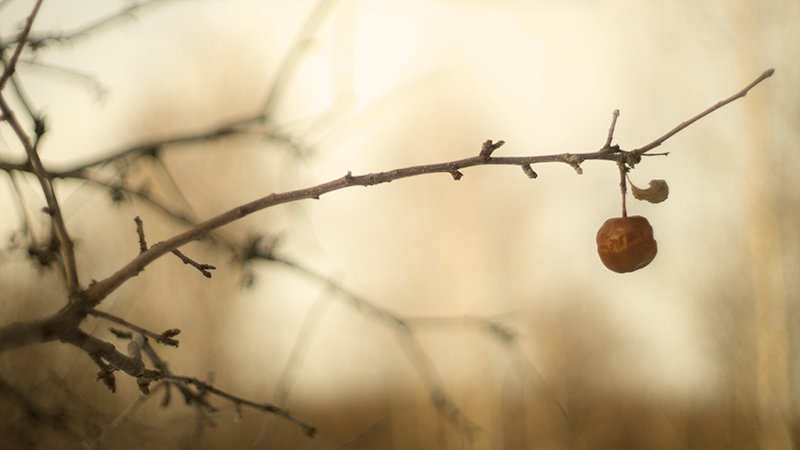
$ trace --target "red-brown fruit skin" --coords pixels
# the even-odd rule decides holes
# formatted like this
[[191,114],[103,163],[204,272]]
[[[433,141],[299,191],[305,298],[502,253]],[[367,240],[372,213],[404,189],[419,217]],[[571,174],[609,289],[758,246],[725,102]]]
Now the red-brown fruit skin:
[[597,232],[596,240],[598,255],[605,266],[612,271],[619,273],[628,273],[645,267],[654,259],[657,253],[657,244],[653,236],[653,230],[647,219],[641,216],[629,216],[613,218],[606,220]]

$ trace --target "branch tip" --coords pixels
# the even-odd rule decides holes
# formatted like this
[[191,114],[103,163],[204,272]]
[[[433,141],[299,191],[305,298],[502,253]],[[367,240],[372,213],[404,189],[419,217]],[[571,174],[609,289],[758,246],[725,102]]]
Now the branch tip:
[[603,147],[603,149],[611,149],[611,143],[613,139],[613,135],[615,130],[616,123],[620,113],[619,109],[612,110],[612,120],[608,131],[607,138]]
[[573,168],[579,175],[583,173],[583,169],[580,167],[580,163],[583,162],[583,158],[581,156],[573,154],[568,154],[564,156],[563,160]]
[[136,224],[136,230],[138,238],[140,254],[146,252],[148,248],[147,245],[143,228],[143,223],[142,219],[138,216],[133,219]]
[[172,252],[174,254],[185,264],[191,265],[201,272],[201,274],[207,278],[211,278],[212,276],[210,270],[214,270],[217,268],[214,266],[209,264],[199,263],[195,261],[177,249],[173,249]]
[[523,171],[530,179],[534,179],[538,177],[538,175],[532,168],[530,164],[525,164],[521,166],[521,167]]
[[454,169],[450,171],[450,173],[454,180],[458,181],[459,180],[463,177],[463,173],[456,169]]

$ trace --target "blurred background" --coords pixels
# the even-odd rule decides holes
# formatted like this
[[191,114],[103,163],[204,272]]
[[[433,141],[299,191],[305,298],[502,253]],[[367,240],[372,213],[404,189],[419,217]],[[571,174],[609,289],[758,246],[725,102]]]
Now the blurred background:
[[[141,216],[149,243],[166,239],[195,222],[272,192],[304,188],[340,177],[471,157],[486,139],[507,141],[496,156],[591,152],[603,147],[614,108],[621,110],[613,142],[625,149],[641,147],[714,103],[738,91],[771,66],[776,73],[745,96],[672,137],[630,173],[639,187],[654,178],[668,180],[671,197],[658,205],[629,200],[628,212],[649,218],[660,252],[647,268],[623,276],[606,270],[595,253],[595,232],[606,219],[620,215],[619,174],[614,163],[587,161],[580,175],[563,163],[533,166],[539,176],[531,181],[515,166],[466,168],[459,182],[446,174],[425,175],[367,188],[356,187],[263,211],[220,230],[216,238],[182,248],[196,260],[218,266],[210,281],[175,258],[162,258],[103,302],[102,309],[153,331],[180,328],[180,348],[158,348],[174,372],[210,381],[218,388],[255,401],[277,403],[320,430],[313,440],[292,423],[212,397],[218,411],[210,416],[183,404],[177,392],[165,408],[162,390],[142,398],[134,381],[120,375],[115,395],[94,379],[97,368],[84,353],[53,343],[0,354],[2,427],[11,445],[50,448],[502,448],[506,449],[741,448],[788,449],[800,441],[798,294],[800,290],[800,184],[797,180],[800,134],[800,3],[791,0],[675,1],[298,1],[154,2],[45,1],[31,33],[56,37],[35,53],[25,52],[18,68],[19,88],[49,124],[39,149],[47,168],[66,171],[144,143],[206,134],[222,125],[263,113],[265,117],[224,139],[196,139],[94,166],[96,180],[58,179],[57,188],[77,250],[81,282],[105,278],[138,253],[133,216]],[[3,177],[0,218],[6,247],[0,258],[0,315],[4,324],[52,313],[65,303],[57,267],[44,267],[25,251],[31,240],[44,242],[50,225],[39,213],[43,198],[35,179],[16,172]],[[0,4],[0,35],[5,43],[15,38],[33,2],[6,0]],[[23,154],[9,127],[1,125],[0,158],[18,162]],[[125,349],[103,321],[92,318],[83,327]],[[273,259],[244,256],[247,248],[273,254]]]

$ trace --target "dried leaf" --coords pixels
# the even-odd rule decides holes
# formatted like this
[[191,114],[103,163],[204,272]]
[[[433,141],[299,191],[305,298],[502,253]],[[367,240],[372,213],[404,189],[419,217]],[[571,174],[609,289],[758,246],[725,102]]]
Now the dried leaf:
[[645,200],[651,203],[660,203],[667,199],[669,192],[669,188],[667,183],[665,180],[657,179],[649,181],[649,187],[645,189],[642,189],[636,186],[631,182],[632,194],[638,200]]

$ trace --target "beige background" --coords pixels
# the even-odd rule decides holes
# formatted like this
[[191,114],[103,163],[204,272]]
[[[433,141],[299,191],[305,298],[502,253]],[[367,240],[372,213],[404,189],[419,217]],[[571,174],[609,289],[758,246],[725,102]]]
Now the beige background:
[[[335,1],[280,98],[273,123],[310,145],[301,158],[279,144],[252,137],[166,150],[164,160],[197,218],[205,218],[267,193],[309,186],[342,176],[475,156],[486,139],[507,141],[498,156],[596,151],[603,145],[613,109],[621,111],[614,142],[627,149],[640,147],[774,67],[776,74],[749,94],[672,138],[630,174],[637,185],[658,177],[670,182],[671,198],[659,205],[629,202],[629,213],[645,215],[654,227],[660,253],[648,268],[623,276],[604,269],[595,252],[594,234],[605,219],[619,214],[618,170],[612,163],[586,162],[581,176],[565,165],[537,165],[538,179],[529,181],[517,167],[466,168],[460,182],[440,174],[351,189],[257,214],[223,230],[224,235],[243,242],[252,232],[281,235],[279,252],[335,281],[352,293],[403,318],[485,318],[519,334],[511,345],[462,319],[422,320],[408,322],[449,397],[479,430],[471,440],[436,413],[414,356],[405,352],[398,330],[298,272],[267,263],[254,264],[255,288],[240,289],[242,270],[226,254],[195,244],[185,250],[219,267],[212,281],[166,257],[103,304],[107,309],[150,329],[182,328],[180,350],[163,350],[177,372],[202,377],[213,370],[217,386],[262,401],[269,401],[307,315],[322,314],[302,348],[286,407],[320,427],[320,439],[308,442],[291,424],[279,423],[274,431],[260,413],[248,411],[238,424],[232,406],[220,401],[219,428],[206,431],[206,446],[335,448],[358,436],[352,448],[703,448],[729,446],[787,448],[798,439],[797,345],[798,229],[798,125],[800,117],[800,2],[786,1],[533,2]],[[99,99],[90,81],[26,63],[19,68],[28,91],[51,125],[40,151],[50,167],[66,167],[142,141],[208,127],[258,109],[294,36],[315,3],[299,2],[165,2],[82,39],[43,50],[36,60],[88,74],[108,91]],[[78,242],[81,281],[107,276],[137,252],[132,216],[143,216],[150,242],[165,239],[181,227],[136,200],[116,207],[96,188],[67,181],[60,186],[70,229]],[[107,415],[108,423],[139,397],[134,383],[120,378],[120,392],[113,396],[91,380],[96,367],[71,349],[43,349],[63,356],[24,365],[30,383],[46,385],[50,370]],[[16,320],[60,306],[57,283],[11,250],[2,260],[2,315]],[[193,442],[194,417],[177,401],[164,413],[153,402],[128,420],[178,432],[154,433],[150,442]],[[114,10],[104,2],[46,2],[34,30],[69,30]],[[152,165],[137,172],[162,197],[181,206],[162,170]],[[14,1],[0,10],[3,37],[11,36],[31,5]],[[10,185],[2,185],[5,234],[18,227]],[[1,356],[3,377],[22,370],[16,353]],[[3,158],[19,152],[8,129],[1,126]],[[39,197],[32,179],[25,192],[33,205]],[[92,322],[86,326],[103,334],[107,324]]]

